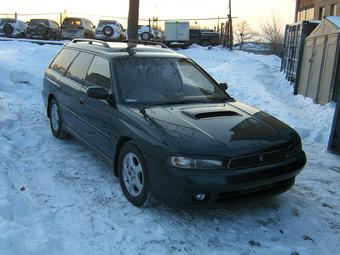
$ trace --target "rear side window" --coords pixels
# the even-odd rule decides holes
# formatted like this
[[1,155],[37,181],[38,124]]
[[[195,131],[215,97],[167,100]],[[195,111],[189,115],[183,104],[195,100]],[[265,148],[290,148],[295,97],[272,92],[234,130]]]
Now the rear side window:
[[83,52],[81,52],[73,62],[65,75],[71,79],[76,80],[74,81],[84,80],[88,69],[94,56],[91,54]]
[[64,75],[67,69],[78,54],[80,52],[73,50],[67,49],[63,49],[54,60],[50,66],[50,68],[63,75]]
[[96,56],[93,60],[89,69],[85,80],[95,85],[102,86],[108,88],[112,87],[111,86],[111,82],[110,65],[108,60],[98,56]]

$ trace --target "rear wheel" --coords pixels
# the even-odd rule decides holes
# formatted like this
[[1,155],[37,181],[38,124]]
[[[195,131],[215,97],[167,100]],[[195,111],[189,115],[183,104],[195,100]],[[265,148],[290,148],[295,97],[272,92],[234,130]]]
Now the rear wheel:
[[147,41],[151,39],[151,37],[149,33],[147,32],[145,32],[141,34],[141,39],[145,41]]
[[120,182],[121,187],[123,192],[126,197],[133,205],[138,206],[149,206],[152,201],[152,192],[147,169],[146,163],[142,153],[134,142],[127,142],[122,148],[119,154],[118,161],[118,171]]
[[49,105],[50,126],[52,133],[56,138],[63,139],[67,137],[67,133],[65,132],[63,128],[63,124],[61,112],[59,105],[57,102],[58,101],[54,98],[52,98]]

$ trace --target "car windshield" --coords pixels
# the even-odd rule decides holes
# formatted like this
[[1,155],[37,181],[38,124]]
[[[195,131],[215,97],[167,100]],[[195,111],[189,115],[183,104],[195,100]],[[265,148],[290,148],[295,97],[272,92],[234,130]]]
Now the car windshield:
[[190,61],[186,59],[166,58],[152,58],[133,57],[129,58],[123,58],[117,59],[116,66],[118,83],[120,96],[124,103],[133,104],[148,104],[152,105],[163,104],[174,104],[200,102],[217,102],[227,100],[231,98],[207,75],[194,64]]
[[48,26],[48,21],[44,19],[33,19],[35,20],[31,20],[29,23],[29,26],[37,26],[43,24],[47,26]]

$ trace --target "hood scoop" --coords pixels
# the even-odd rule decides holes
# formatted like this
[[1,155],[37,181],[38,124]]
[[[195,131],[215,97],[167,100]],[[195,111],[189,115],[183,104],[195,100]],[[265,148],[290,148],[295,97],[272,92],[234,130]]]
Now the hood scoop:
[[181,112],[189,117],[196,119],[206,119],[213,118],[224,117],[241,116],[241,114],[231,110],[227,110],[224,108],[211,107],[209,108],[205,108],[187,109]]
[[209,112],[199,113],[194,116],[197,119],[204,119],[208,118],[223,117],[239,116],[241,115],[233,111],[217,111],[215,112]]

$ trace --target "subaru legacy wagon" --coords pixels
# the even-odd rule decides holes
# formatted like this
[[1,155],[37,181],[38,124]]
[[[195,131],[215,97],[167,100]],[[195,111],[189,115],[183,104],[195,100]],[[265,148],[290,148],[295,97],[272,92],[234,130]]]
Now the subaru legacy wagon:
[[109,43],[88,39],[76,39],[65,45],[46,70],[44,81],[43,96],[52,133],[57,138],[65,138],[68,134],[73,136],[97,152],[112,165],[115,176],[119,177],[121,188],[127,199],[136,206],[149,205],[153,199],[176,205],[194,207],[224,205],[232,198],[250,194],[279,194],[286,191],[294,184],[295,178],[305,165],[306,159],[299,135],[289,126],[268,114],[237,101],[226,92],[227,85],[218,83],[198,65],[187,57],[159,45],[146,45],[137,42]]

